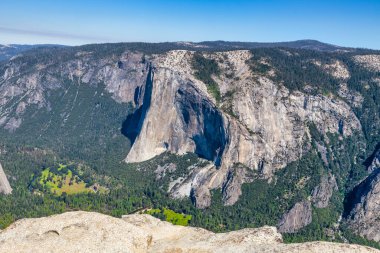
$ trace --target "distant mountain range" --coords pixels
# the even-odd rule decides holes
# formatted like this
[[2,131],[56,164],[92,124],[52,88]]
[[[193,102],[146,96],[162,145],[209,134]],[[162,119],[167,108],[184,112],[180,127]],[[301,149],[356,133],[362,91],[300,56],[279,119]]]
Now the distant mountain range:
[[288,48],[304,49],[308,49],[320,51],[331,51],[329,52],[338,51],[350,51],[354,50],[353,48],[343,47],[321,42],[316,40],[296,40],[298,41],[280,42],[239,42],[217,41],[207,41],[196,43],[190,43],[190,45],[199,46],[229,50],[234,49],[243,49],[266,48],[279,48],[283,47]]
[[[169,50],[181,49],[185,50],[208,51],[234,50],[262,48],[282,48],[307,49],[327,52],[350,51],[354,51],[356,48],[343,47],[314,40],[296,40],[298,41],[280,42],[241,42],[219,41],[188,42],[174,42],[152,43],[137,42],[121,43],[108,43],[111,45],[116,45],[123,46],[129,49],[138,48],[149,46],[155,48],[166,48]],[[0,61],[8,59],[16,55],[29,50],[37,48],[56,47],[68,47],[63,45],[49,44],[24,45],[14,44],[9,44],[7,45],[0,45]]]
[[0,61],[2,61],[10,58],[25,51],[36,48],[45,47],[63,47],[59,45],[47,44],[27,45],[11,44],[7,44],[5,45],[0,45]]

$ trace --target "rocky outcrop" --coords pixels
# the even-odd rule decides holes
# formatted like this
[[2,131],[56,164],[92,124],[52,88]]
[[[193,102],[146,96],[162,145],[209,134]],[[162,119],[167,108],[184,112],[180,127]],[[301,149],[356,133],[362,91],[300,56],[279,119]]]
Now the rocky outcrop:
[[171,173],[175,171],[176,169],[176,164],[170,163],[169,163],[162,166],[158,165],[157,169],[154,171],[156,175],[156,180],[158,180],[164,177],[165,177],[166,173]]
[[323,64],[319,61],[314,61],[313,63],[321,68],[326,71],[335,78],[343,80],[345,80],[349,79],[350,75],[350,74],[347,68],[341,61],[335,60],[335,61],[329,64]]
[[241,186],[244,183],[248,183],[253,181],[254,177],[252,170],[240,164],[236,164],[238,165],[234,165],[227,175],[227,176],[222,188],[223,196],[223,201],[225,205],[232,205],[237,202],[237,201],[242,193]]
[[371,157],[372,161],[369,163],[367,168],[369,176],[353,189],[353,190],[349,195],[346,201],[346,209],[347,221],[353,231],[362,236],[378,242],[380,241],[380,221],[378,217],[380,210],[380,150],[377,150]]
[[337,182],[336,181],[335,176],[331,175],[326,175],[322,176],[320,184],[315,187],[312,193],[312,201],[314,206],[318,208],[325,208],[329,205],[330,199],[332,196],[333,192],[338,190]]
[[380,148],[374,155],[372,161],[367,168],[368,172],[370,173],[374,171],[375,170],[380,168]]
[[210,189],[214,181],[213,179],[213,175],[217,174],[218,170],[216,168],[213,163],[209,163],[204,166],[195,165],[188,168],[189,172],[187,178],[180,177],[174,180],[172,183],[176,182],[174,186],[169,189],[170,195],[174,198],[180,199],[186,197],[190,197],[195,205],[199,208],[204,208],[208,207],[211,203],[211,196]]
[[295,204],[289,211],[284,214],[279,222],[278,227],[279,232],[284,233],[294,233],[312,222],[312,207],[310,202],[308,201],[303,201]]
[[110,217],[102,214],[81,212],[73,212],[37,219],[24,219],[16,222],[6,229],[0,232],[0,252],[85,252],[147,252],[149,242],[151,238],[148,234],[138,229],[133,225],[123,221],[123,220]]
[[10,185],[6,175],[1,164],[0,165],[0,193],[5,194],[10,194],[12,193],[12,189]]
[[343,98],[346,99],[347,102],[354,107],[361,107],[364,100],[363,96],[358,92],[349,89],[346,83],[341,83],[338,91],[338,95]]
[[380,71],[380,55],[356,55],[358,56],[354,56],[354,60],[359,64],[367,68],[372,71]]
[[295,253],[305,252],[348,253],[352,252],[373,253],[380,251],[371,248],[357,245],[343,244],[324,242],[312,242],[297,244],[282,244],[282,237],[274,227],[265,227],[254,229],[245,229],[233,232],[216,234],[206,230],[198,228],[175,226],[169,223],[161,221],[149,215],[136,214],[124,216],[120,219],[96,213],[80,212],[69,212],[44,218],[19,220],[4,230],[0,232],[0,252],[22,253],[27,252],[63,252],[67,253],[74,252],[119,252],[132,252],[136,253],[143,252],[176,252],[191,253],[200,252],[204,253],[219,252],[279,252]]
[[201,185],[197,187],[193,187],[191,190],[191,198],[194,204],[197,208],[203,209],[210,206],[211,204],[211,194],[209,188],[205,185]]
[[351,206],[351,210],[349,214],[348,222],[353,230],[360,235],[368,239],[380,242],[380,221],[378,217],[380,210],[380,168],[378,168],[360,184],[355,188],[352,194],[350,201]]

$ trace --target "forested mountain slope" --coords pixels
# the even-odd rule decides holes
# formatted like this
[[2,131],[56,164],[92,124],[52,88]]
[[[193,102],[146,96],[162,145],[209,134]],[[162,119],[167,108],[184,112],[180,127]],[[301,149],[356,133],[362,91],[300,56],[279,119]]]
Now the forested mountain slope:
[[9,59],[13,57],[14,56],[18,55],[25,51],[31,50],[36,48],[49,47],[63,47],[60,45],[47,44],[33,45],[23,45],[15,44],[12,44],[8,45],[0,45],[0,61],[4,61]]
[[[375,160],[380,144],[380,52],[371,50],[342,48],[313,41],[299,41],[282,44],[262,44],[233,42],[169,43],[150,44],[138,43],[88,45],[79,47],[43,48],[33,49],[0,64],[0,160],[13,188],[13,195],[0,197],[0,214],[4,226],[15,219],[26,216],[40,216],[72,209],[96,210],[118,216],[144,207],[166,208],[192,215],[191,224],[219,231],[266,225],[277,225],[287,241],[322,240],[358,242],[378,246],[378,244],[362,238],[379,241],[378,223],[359,218],[360,209],[369,210],[362,202],[365,198],[371,200],[373,211],[378,209],[377,203],[368,193],[378,183],[375,175],[379,167]],[[358,229],[359,222],[370,228],[368,233]],[[61,186],[59,197],[52,188]]]

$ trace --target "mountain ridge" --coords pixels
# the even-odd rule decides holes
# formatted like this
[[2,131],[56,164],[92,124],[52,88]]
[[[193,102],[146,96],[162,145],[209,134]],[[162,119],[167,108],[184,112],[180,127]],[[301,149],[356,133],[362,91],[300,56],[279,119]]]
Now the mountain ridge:
[[[131,43],[89,45],[74,47],[33,49],[0,64],[0,125],[1,163],[7,170],[13,192],[1,202],[0,213],[6,222],[26,216],[39,216],[63,211],[69,208],[85,208],[111,214],[116,216],[146,207],[168,208],[194,216],[189,224],[217,231],[225,231],[266,225],[279,226],[286,241],[323,240],[358,242],[377,246],[376,242],[365,241],[349,222],[348,217],[339,218],[342,213],[350,213],[349,206],[344,204],[345,198],[371,173],[364,165],[378,147],[380,123],[378,112],[379,76],[380,56],[378,51],[362,50],[333,52],[293,48],[254,48],[250,50],[220,50],[231,46],[220,42],[211,49],[183,50],[195,45]],[[44,172],[43,168],[59,168],[58,164],[76,164],[81,168],[89,185],[103,186],[111,190],[103,195],[98,194],[55,196],[54,189],[49,191],[49,178],[32,187],[29,179]],[[29,203],[38,211],[27,211],[22,203]]]
[[0,61],[7,60],[20,53],[39,48],[50,48],[75,47],[73,48],[82,47],[87,47],[93,45],[115,45],[124,46],[126,50],[128,47],[133,49],[134,48],[149,45],[153,46],[171,48],[165,50],[195,50],[199,51],[204,50],[208,51],[233,50],[247,50],[257,48],[278,48],[282,47],[287,48],[295,48],[331,52],[337,52],[361,50],[371,50],[369,49],[348,47],[344,47],[318,41],[319,40],[305,39],[304,40],[300,40],[281,42],[252,42],[230,41],[216,40],[218,41],[210,41],[192,42],[188,41],[168,42],[131,42],[109,43],[87,44],[76,46],[72,46],[53,44],[8,44],[0,45]]

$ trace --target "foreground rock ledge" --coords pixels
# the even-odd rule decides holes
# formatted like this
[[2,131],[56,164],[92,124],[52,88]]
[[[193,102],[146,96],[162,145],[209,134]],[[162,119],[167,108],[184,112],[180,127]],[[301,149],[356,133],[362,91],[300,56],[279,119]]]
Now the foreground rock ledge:
[[124,216],[120,219],[97,213],[80,211],[78,212],[69,212],[44,218],[28,219],[19,220],[0,233],[0,252],[105,252],[109,253],[116,252],[227,252],[320,252],[326,253],[331,252],[380,252],[372,248],[356,245],[321,242],[314,242],[298,244],[283,244],[281,236],[274,227],[264,227],[256,229],[245,229],[233,232],[216,234],[200,228],[175,226],[148,215],[137,214]]

